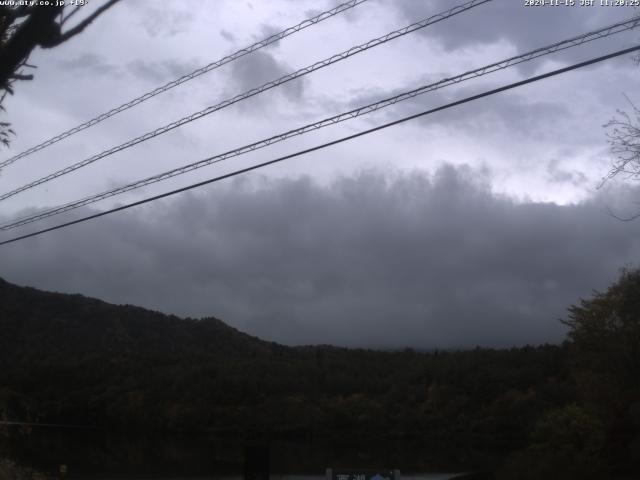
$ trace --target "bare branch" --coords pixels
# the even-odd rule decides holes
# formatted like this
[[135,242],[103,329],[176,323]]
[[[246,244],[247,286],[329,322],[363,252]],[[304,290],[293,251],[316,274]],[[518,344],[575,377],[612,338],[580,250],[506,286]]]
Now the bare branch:
[[637,219],[640,218],[640,212],[631,216],[627,217],[622,217],[616,214],[611,210],[609,206],[606,206],[609,215],[620,221],[625,222],[629,222]]
[[[64,2],[47,2],[47,5],[37,5],[26,2],[22,5],[15,7],[0,5],[0,112],[4,112],[6,108],[2,104],[7,95],[13,95],[15,81],[33,80],[34,76],[25,72],[23,68],[36,68],[26,62],[34,47],[50,48],[57,46],[80,33],[99,16],[120,0],[108,0],[67,32],[62,33],[62,27],[81,10],[80,6],[65,9]],[[6,122],[0,122],[0,146],[9,144],[10,137],[13,133]]]
[[608,181],[621,174],[627,176],[627,179],[638,179],[640,176],[640,110],[625,94],[625,97],[631,108],[631,114],[625,111],[617,110],[617,116],[608,121],[603,127],[609,130],[606,134],[610,145],[610,150],[616,157],[612,164],[611,169],[601,181],[598,187],[599,189]]
[[40,44],[44,48],[50,48],[59,45],[74,36],[80,33],[100,15],[120,1],[118,0],[110,0],[96,10],[81,22],[66,32],[60,34],[45,45]]
[[10,78],[13,80],[33,80],[34,77],[33,74],[29,74],[25,75],[26,74],[14,73],[16,74],[12,74]]
[[62,26],[76,13],[80,10],[81,6],[78,5],[65,17],[61,20],[60,25],[61,26]]

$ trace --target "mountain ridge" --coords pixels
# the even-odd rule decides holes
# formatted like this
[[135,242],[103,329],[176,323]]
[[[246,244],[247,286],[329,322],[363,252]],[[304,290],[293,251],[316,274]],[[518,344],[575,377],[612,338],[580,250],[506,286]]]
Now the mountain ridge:
[[[85,350],[72,334],[83,336],[83,341],[92,340],[91,347],[109,346],[115,349],[117,340],[119,347],[143,347],[134,341],[134,337],[142,338],[153,335],[153,328],[160,326],[170,329],[175,335],[165,340],[174,342],[163,342],[157,346],[159,351],[173,350],[186,340],[194,341],[201,335],[210,340],[213,333],[238,346],[243,343],[264,347],[268,343],[242,332],[214,317],[207,317],[196,319],[188,317],[184,318],[128,304],[115,304],[80,294],[71,294],[41,290],[31,287],[14,285],[0,277],[0,325],[6,328],[9,324],[7,320],[21,318],[21,322],[38,324],[46,329],[45,321],[61,327],[66,330],[66,336],[57,336],[56,341],[81,350]],[[90,333],[101,326],[106,337],[100,340]],[[31,348],[38,345],[39,335],[32,336]],[[142,332],[145,327],[152,330]]]
[[0,280],[0,418],[46,423],[93,425],[100,429],[159,431],[203,431],[239,435],[310,435],[330,438],[357,435],[430,438],[437,443],[489,440],[502,448],[524,442],[532,421],[544,410],[566,403],[572,396],[572,389],[563,382],[565,348],[553,345],[505,350],[479,349],[463,352],[380,351],[324,346],[288,347],[247,335],[214,318],[185,319],[129,305],[116,305],[81,295],[46,292]]

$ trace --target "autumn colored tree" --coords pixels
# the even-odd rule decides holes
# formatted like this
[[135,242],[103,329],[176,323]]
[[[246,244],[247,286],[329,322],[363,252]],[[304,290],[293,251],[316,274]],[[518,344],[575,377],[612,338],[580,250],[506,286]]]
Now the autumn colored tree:
[[[574,375],[582,403],[597,413],[606,428],[608,454],[613,465],[621,465],[625,468],[640,468],[637,463],[640,456],[640,270],[623,270],[619,279],[604,292],[596,292],[591,299],[584,300],[569,309],[569,317],[564,323],[569,327],[570,353]],[[635,467],[630,466],[636,462]]]
[[583,300],[569,309],[569,318],[563,322],[570,328],[568,335],[574,354],[576,365],[579,369],[609,378],[608,384],[619,392],[634,395],[639,393],[640,387],[640,270],[624,270],[620,278],[604,292],[596,292],[591,299]]

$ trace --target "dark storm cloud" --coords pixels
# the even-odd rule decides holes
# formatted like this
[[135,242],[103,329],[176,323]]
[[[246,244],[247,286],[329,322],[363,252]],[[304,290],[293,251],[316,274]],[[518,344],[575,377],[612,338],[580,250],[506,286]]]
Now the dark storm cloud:
[[[268,52],[262,51],[256,51],[250,55],[243,57],[236,61],[231,65],[230,72],[231,79],[229,83],[233,88],[233,95],[258,87],[270,81],[275,80],[287,74],[292,73],[295,69],[278,60]],[[296,79],[280,86],[277,91],[283,93],[290,100],[300,100],[304,93],[304,79]],[[253,99],[251,103],[261,102],[262,98],[257,99]]]
[[[549,136],[558,137],[562,133],[563,142],[578,141],[573,137],[580,136],[582,132],[562,127],[568,118],[576,117],[577,113],[558,102],[532,97],[523,88],[522,92],[514,91],[497,94],[487,98],[461,105],[420,118],[418,122],[424,125],[435,125],[466,129],[489,134],[498,130],[510,132],[511,138],[535,138],[539,140],[550,140]],[[416,110],[425,110],[445,105],[503,85],[496,84],[488,86],[464,87],[455,90],[441,90],[429,93],[420,97],[414,102],[407,102],[403,107],[407,113]]]
[[[417,123],[427,126],[437,125],[446,127],[487,133],[508,130],[511,136],[542,137],[549,129],[539,127],[555,125],[560,126],[571,117],[576,117],[575,113],[559,102],[533,97],[526,92],[521,93],[514,90],[436,112],[416,119]],[[384,115],[387,120],[392,120],[427,110],[443,106],[449,103],[466,98],[503,85],[503,83],[465,86],[455,86],[433,91],[396,104],[386,109]],[[349,103],[352,109],[398,95],[424,85],[434,83],[433,79],[429,77],[402,88],[390,90],[374,89],[353,98]],[[579,131],[567,129],[567,133],[573,136],[580,135]],[[554,126],[554,135],[558,134],[558,128]],[[370,120],[375,124],[380,120]]]
[[[618,108],[626,109],[624,89],[633,84],[638,73],[632,71],[617,75],[619,87],[602,88],[602,79],[607,78],[606,65],[601,65],[604,77],[599,77],[597,72],[584,70],[568,73],[557,78],[556,82],[562,81],[569,85],[589,86],[593,94],[579,96],[579,90],[566,92],[565,97],[560,97],[553,91],[558,84],[549,79],[433,113],[419,118],[415,123],[428,127],[442,127],[455,132],[466,131],[481,135],[494,135],[498,132],[506,134],[511,140],[526,141],[534,140],[546,145],[562,147],[567,155],[587,146],[598,148],[603,147],[606,141],[605,132],[602,126]],[[471,81],[429,92],[385,109],[384,119],[388,121],[445,105],[507,84],[514,80],[500,80],[490,74],[479,81]],[[352,98],[350,107],[355,108],[403,93],[424,85],[429,85],[445,77],[427,76],[403,87],[390,90],[372,89]],[[633,65],[629,56],[624,60]],[[372,118],[371,123],[380,122]]]
[[[448,51],[466,47],[476,47],[481,44],[489,44],[504,40],[513,45],[521,52],[540,47],[614,23],[625,18],[631,18],[636,12],[631,8],[609,8],[597,6],[587,7],[577,5],[572,7],[566,6],[526,7],[524,0],[494,0],[432,28],[424,29],[420,33],[426,37],[439,39]],[[418,0],[405,0],[398,2],[390,2],[411,22],[447,10],[453,6],[449,0],[436,0],[428,3]],[[593,56],[601,52],[601,42],[592,42],[588,48]]]
[[318,15],[324,11],[320,9],[309,9],[304,12],[305,14],[305,18],[312,18]]
[[501,346],[562,340],[564,331],[558,320],[569,305],[612,282],[619,268],[640,257],[640,222],[623,223],[612,218],[596,200],[577,205],[520,203],[492,194],[485,177],[470,168],[445,166],[431,176],[419,172],[399,174],[370,171],[340,179],[325,188],[306,178],[294,180],[244,180],[110,217],[0,249],[1,275],[8,280],[37,287],[93,295],[113,302],[138,304],[168,312],[195,316],[214,315],[254,335],[290,343],[326,343],[388,347],[467,347],[477,345]]
[[[262,24],[260,28],[260,33],[254,36],[255,40],[258,41],[268,38],[282,31],[283,29],[275,25],[267,24]],[[280,41],[279,39],[278,41],[273,43],[267,46],[272,48],[279,45]]]
[[178,78],[193,71],[200,66],[195,60],[189,61],[168,60],[159,62],[157,61],[147,61],[139,59],[129,62],[126,66],[127,70],[135,77],[141,79],[154,83],[164,82]]
[[224,29],[219,32],[222,37],[229,42],[235,42],[236,38],[236,36],[232,33]]
[[147,1],[138,0],[134,2],[126,2],[126,6],[130,7],[139,20],[139,23],[150,37],[172,37],[182,33],[186,32],[193,22],[195,18],[194,8],[198,6],[195,2],[190,2],[181,8],[178,3],[154,0]]

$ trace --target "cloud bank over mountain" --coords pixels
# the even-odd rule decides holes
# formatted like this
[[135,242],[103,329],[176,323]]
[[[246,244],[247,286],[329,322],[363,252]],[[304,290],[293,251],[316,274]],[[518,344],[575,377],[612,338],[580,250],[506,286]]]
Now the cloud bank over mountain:
[[493,192],[490,173],[469,167],[445,165],[431,174],[424,171],[365,170],[323,185],[307,177],[279,179],[255,176],[174,198],[4,247],[0,252],[1,277],[13,282],[64,292],[77,292],[117,303],[130,303],[185,316],[215,316],[240,329],[263,338],[291,344],[327,343],[352,346],[439,348],[518,345],[562,341],[565,330],[559,321],[568,306],[608,285],[625,265],[632,265],[640,255],[640,222],[620,222],[608,214],[602,194],[580,204],[526,203]]

